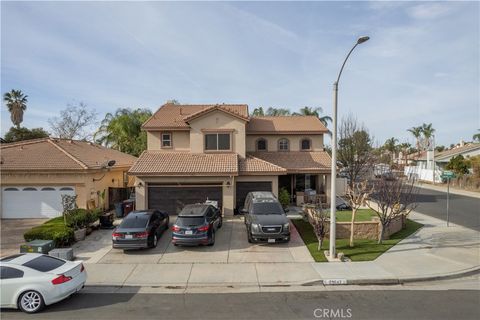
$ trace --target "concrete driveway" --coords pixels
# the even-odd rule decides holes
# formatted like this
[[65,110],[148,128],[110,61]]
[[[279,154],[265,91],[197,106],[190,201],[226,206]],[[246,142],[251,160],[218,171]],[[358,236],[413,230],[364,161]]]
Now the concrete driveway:
[[[217,231],[215,246],[188,247],[174,246],[171,242],[171,230],[164,232],[155,249],[131,250],[126,251],[111,248],[111,230],[101,230],[95,231],[84,241],[74,244],[74,252],[77,258],[83,260],[87,263],[112,264],[189,264],[193,263],[204,264],[218,263],[222,264],[235,263],[287,262],[313,262],[312,258],[295,228],[291,223],[292,230],[290,243],[279,244],[248,244],[245,226],[241,217],[225,218],[222,228]],[[176,217],[171,216],[170,225],[174,222]]]
[[1,240],[0,251],[0,256],[5,256],[13,254],[19,253],[20,245],[26,242],[23,237],[24,233],[33,227],[42,224],[49,219],[0,219]]

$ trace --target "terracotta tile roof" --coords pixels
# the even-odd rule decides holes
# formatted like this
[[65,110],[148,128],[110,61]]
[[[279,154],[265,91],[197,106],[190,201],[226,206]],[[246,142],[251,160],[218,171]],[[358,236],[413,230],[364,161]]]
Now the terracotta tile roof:
[[247,155],[246,158],[239,157],[239,171],[241,175],[277,174],[286,174],[287,170],[286,169],[266,161],[255,157],[251,155]]
[[82,141],[48,138],[44,138],[13,143],[2,144],[0,148],[1,156],[0,170],[15,171],[19,170],[24,171],[55,170],[59,171],[64,170],[75,170],[98,169],[108,160],[116,160],[114,167],[128,167],[132,165],[136,159],[136,157],[111,149],[91,143]]
[[[435,160],[437,161],[448,160],[452,157],[465,153],[477,150],[480,150],[480,143],[472,143],[459,147],[455,147],[451,149],[440,152],[435,152]],[[427,159],[427,151],[421,151],[419,157],[417,152],[412,153],[407,157],[413,160],[426,161]]]
[[310,172],[313,173],[330,172],[331,168],[331,157],[325,151],[317,152],[303,152],[300,151],[296,152],[257,152],[250,154],[256,157],[286,169],[290,173],[302,172],[306,173]]
[[180,130],[183,129],[187,130],[189,126],[185,121],[186,118],[192,117],[196,114],[199,115],[203,112],[208,112],[214,108],[221,109],[229,113],[248,120],[248,106],[244,104],[223,104],[217,105],[213,104],[193,105],[180,105],[167,103],[159,108],[143,125],[142,128],[147,129],[158,129],[162,128],[171,129],[176,129]]
[[140,176],[145,175],[164,175],[187,176],[195,175],[199,176],[210,175],[221,176],[238,175],[238,165],[237,154],[233,153],[224,153],[220,154],[214,153],[210,154],[190,153],[173,152],[151,151],[145,151],[135,163],[129,171],[129,174]]
[[261,117],[251,117],[246,129],[246,134],[266,134],[270,133],[275,134],[282,133],[295,134],[311,134],[315,133],[320,134],[327,133],[328,131],[318,118],[314,116],[265,116]]
[[238,112],[240,110],[231,109],[227,107],[227,108],[223,105],[214,105],[209,107],[208,107],[190,115],[184,118],[184,121],[188,123],[190,121],[201,116],[214,111],[219,110],[238,118],[239,118],[248,122],[249,120],[248,114],[246,115],[243,114]]

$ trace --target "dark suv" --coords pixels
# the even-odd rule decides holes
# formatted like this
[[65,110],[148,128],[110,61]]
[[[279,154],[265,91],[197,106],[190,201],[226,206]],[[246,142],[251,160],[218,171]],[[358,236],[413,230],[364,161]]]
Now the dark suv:
[[289,221],[280,203],[272,193],[262,192],[252,192],[247,195],[245,206],[242,211],[245,215],[245,221],[249,243],[258,242],[266,242],[270,243],[281,242],[288,242],[290,239],[290,228]]
[[222,225],[222,216],[220,210],[214,206],[209,204],[191,204],[184,207],[179,214],[172,228],[172,243],[175,245],[214,245],[215,241],[215,233]]

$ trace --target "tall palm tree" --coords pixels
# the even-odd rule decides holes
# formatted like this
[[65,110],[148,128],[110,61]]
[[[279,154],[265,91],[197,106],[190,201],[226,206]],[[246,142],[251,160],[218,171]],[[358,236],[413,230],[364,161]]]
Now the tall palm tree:
[[422,133],[425,139],[426,143],[426,147],[429,151],[430,145],[430,139],[432,138],[435,131],[435,130],[432,125],[432,123],[426,124],[427,123],[423,123],[421,127],[422,129]]
[[286,116],[291,114],[290,110],[286,108],[277,108],[269,107],[266,112],[266,115],[271,116]]
[[404,159],[404,166],[408,165],[407,164],[408,158],[407,160],[408,155],[408,151],[411,147],[411,144],[405,142],[398,145],[398,147],[402,152]]
[[419,127],[413,127],[409,129],[406,130],[411,133],[412,133],[416,140],[416,147],[418,155],[419,157],[420,151],[420,138],[422,134],[422,127],[418,126]]
[[332,118],[330,116],[326,116],[320,117],[320,113],[321,115],[323,112],[323,108],[319,107],[314,108],[306,106],[304,107],[299,109],[299,113],[295,112],[294,115],[316,116],[325,126],[325,128],[328,124],[328,122],[332,122]]
[[20,128],[20,125],[23,121],[23,114],[27,107],[26,103],[28,102],[27,95],[23,94],[21,90],[16,90],[12,89],[11,91],[4,94],[3,99],[10,113],[12,123],[18,128]]
[[265,114],[263,107],[258,107],[253,110],[252,116],[264,116]]
[[396,143],[398,142],[398,139],[397,139],[393,137],[388,139],[387,139],[384,145],[385,150],[386,150],[391,154],[392,158],[392,164],[396,153],[397,147]]

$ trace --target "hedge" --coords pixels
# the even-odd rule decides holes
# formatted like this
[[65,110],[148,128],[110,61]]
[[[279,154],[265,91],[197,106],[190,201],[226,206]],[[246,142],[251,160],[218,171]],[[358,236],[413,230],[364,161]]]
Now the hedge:
[[54,218],[47,221],[42,225],[34,227],[25,233],[24,236],[25,241],[29,242],[37,239],[42,240],[53,240],[56,247],[62,247],[70,245],[74,242],[74,230],[83,228],[96,221],[101,213],[101,211],[99,210],[88,211],[84,209],[75,209],[67,215],[67,226],[65,226],[64,216]]

